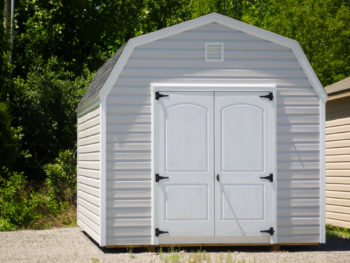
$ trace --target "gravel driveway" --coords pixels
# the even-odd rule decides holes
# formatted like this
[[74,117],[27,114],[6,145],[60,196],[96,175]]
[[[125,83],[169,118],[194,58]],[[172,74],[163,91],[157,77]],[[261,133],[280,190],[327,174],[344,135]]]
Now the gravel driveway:
[[280,252],[270,252],[268,247],[257,247],[205,248],[201,248],[207,252],[193,252],[199,248],[188,248],[184,251],[173,253],[167,252],[159,253],[150,253],[145,250],[136,249],[131,252],[129,252],[124,249],[101,249],[86,236],[79,227],[65,228],[46,230],[30,230],[11,232],[0,232],[0,262],[82,262],[160,262],[217,262],[244,263],[253,262],[257,263],[262,262],[315,262],[319,263],[326,262],[350,262],[350,240],[336,237],[329,238],[326,245],[306,247],[282,247]]

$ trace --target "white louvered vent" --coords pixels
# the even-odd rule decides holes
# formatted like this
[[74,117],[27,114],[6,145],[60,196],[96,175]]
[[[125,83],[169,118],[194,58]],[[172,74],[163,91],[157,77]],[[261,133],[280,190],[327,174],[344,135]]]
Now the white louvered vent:
[[224,44],[221,42],[209,43],[208,41],[205,45],[205,60],[208,61],[224,61]]

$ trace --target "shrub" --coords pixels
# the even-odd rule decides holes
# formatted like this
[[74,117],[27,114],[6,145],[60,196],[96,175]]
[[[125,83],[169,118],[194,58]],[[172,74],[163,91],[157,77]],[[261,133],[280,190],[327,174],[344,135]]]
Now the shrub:
[[[74,153],[70,150],[66,150],[58,153],[60,155],[56,158],[54,163],[48,164],[43,167],[47,176],[46,182],[48,189],[48,193],[51,200],[55,200],[60,203],[68,202],[70,204],[75,204],[76,196],[76,158]],[[54,202],[51,204],[54,205]]]
[[39,194],[35,192],[29,192],[26,188],[27,181],[23,174],[24,173],[11,172],[6,168],[3,167],[1,171],[0,182],[0,231],[4,231],[13,230],[20,228],[30,227],[34,221],[38,220],[41,216],[35,211],[39,203],[41,198]]

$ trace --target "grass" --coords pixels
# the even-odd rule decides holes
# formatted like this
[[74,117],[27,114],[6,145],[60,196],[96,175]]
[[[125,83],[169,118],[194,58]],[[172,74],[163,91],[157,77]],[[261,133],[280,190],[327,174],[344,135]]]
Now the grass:
[[334,236],[343,238],[347,238],[350,239],[350,229],[338,227],[330,225],[326,225],[326,232],[327,236]]

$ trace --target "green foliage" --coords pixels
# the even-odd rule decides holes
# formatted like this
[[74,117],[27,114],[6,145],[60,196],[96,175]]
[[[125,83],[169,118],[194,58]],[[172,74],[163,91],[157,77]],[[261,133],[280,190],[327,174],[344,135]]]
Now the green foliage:
[[67,202],[71,204],[75,203],[76,195],[76,160],[75,155],[69,149],[64,151],[60,152],[54,163],[45,165],[45,171],[47,176],[46,183],[48,187],[48,194],[51,199],[57,201],[61,203]]
[[6,168],[2,168],[0,180],[0,231],[14,230],[18,228],[26,227],[30,227],[34,221],[39,219],[40,215],[35,211],[40,201],[40,195],[34,192],[27,191],[26,186],[26,179],[22,173],[10,172]]
[[350,239],[350,229],[346,228],[343,228],[330,225],[326,225],[326,232],[327,236],[333,236],[337,237]]

